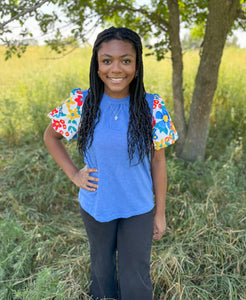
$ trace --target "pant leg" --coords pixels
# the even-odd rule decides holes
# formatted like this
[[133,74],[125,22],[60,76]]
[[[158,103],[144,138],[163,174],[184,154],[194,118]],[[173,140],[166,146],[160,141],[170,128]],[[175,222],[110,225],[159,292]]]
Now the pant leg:
[[153,231],[153,211],[148,213],[124,219],[120,219],[118,227],[117,243],[118,251],[118,273],[120,293],[120,300],[152,300],[153,296],[152,285],[150,277],[150,260]]
[[117,284],[116,261],[116,252],[117,230],[118,221],[116,220],[109,222],[104,222],[102,223],[97,221],[85,211],[81,208],[80,212],[85,225],[88,237],[90,247],[91,265],[91,276],[90,295],[95,299],[101,299],[106,298],[113,299],[117,299],[117,291],[118,287]]

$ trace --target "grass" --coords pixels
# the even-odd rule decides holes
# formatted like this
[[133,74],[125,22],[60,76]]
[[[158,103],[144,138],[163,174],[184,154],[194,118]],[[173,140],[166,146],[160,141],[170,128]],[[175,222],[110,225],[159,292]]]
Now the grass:
[[[73,87],[87,88],[88,84],[88,65],[90,54],[90,48],[78,49],[69,56],[59,59],[46,59],[56,56],[44,47],[31,47],[21,59],[14,58],[4,63],[3,58],[4,49],[0,48],[1,61],[0,78],[0,99],[2,121],[0,131],[0,205],[0,299],[8,300],[15,299],[37,300],[42,299],[88,299],[89,277],[89,253],[88,242],[80,215],[77,199],[77,188],[73,186],[47,153],[42,141],[42,134],[49,121],[45,118],[48,111],[61,103]],[[246,300],[246,294],[246,198],[245,191],[246,173],[245,169],[246,155],[245,119],[246,79],[246,50],[227,48],[223,57],[218,86],[213,105],[210,122],[210,131],[205,162],[199,161],[193,164],[188,164],[175,158],[172,146],[167,152],[168,181],[167,210],[168,231],[162,239],[153,243],[151,263],[151,274],[156,300],[191,299]],[[146,57],[145,62],[146,89],[151,92],[159,92],[165,99],[172,115],[171,80],[171,64],[170,59],[157,63],[153,57]],[[193,51],[184,55],[185,72],[184,77],[186,106],[188,111],[198,60],[198,53]],[[82,167],[83,163],[76,150],[76,143],[65,143],[68,150],[76,164]]]

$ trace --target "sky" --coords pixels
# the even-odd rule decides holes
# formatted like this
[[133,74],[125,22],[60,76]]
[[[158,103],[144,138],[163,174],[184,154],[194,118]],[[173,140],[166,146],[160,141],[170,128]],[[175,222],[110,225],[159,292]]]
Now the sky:
[[[52,33],[45,35],[41,32],[34,18],[28,20],[25,24],[27,27],[32,29],[33,37],[33,38],[37,40],[40,45],[44,44],[45,39],[48,39],[52,37]],[[241,48],[246,48],[246,31],[240,30],[238,30],[234,32],[234,34],[238,39],[238,43]],[[97,29],[89,33],[87,37],[90,44],[94,44],[93,43],[97,35],[101,30],[102,29],[98,28]],[[19,23],[17,22],[13,22],[10,26],[13,30],[15,34],[14,35],[15,38],[18,38],[19,27]],[[53,10],[54,6],[54,5],[50,3],[42,6],[42,11],[45,12],[49,13]],[[62,31],[64,35],[69,35],[70,29],[71,31],[71,26],[68,26],[62,23],[61,28],[62,26]],[[150,0],[138,0],[136,1],[140,4],[149,4],[150,6]],[[188,31],[181,28],[181,39]]]

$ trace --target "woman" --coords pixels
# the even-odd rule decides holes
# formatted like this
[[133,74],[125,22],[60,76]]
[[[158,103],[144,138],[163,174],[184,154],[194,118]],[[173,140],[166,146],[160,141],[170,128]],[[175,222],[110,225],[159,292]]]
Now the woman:
[[[52,121],[45,131],[44,140],[49,152],[57,163],[64,171],[74,184],[80,188],[79,195],[80,209],[87,233],[90,246],[91,264],[91,277],[90,294],[93,299],[152,300],[153,296],[150,274],[150,258],[152,239],[157,240],[161,238],[166,228],[165,209],[165,198],[167,181],[164,148],[174,142],[178,136],[162,99],[156,94],[149,94],[145,92],[143,81],[142,47],[140,38],[136,33],[126,28],[116,28],[112,27],[100,33],[95,41],[90,69],[90,88],[85,91],[78,89],[72,90],[70,96],[61,107],[52,111],[49,115]],[[78,137],[78,148],[86,164],[84,168],[80,169],[73,163],[61,141],[64,136],[68,140]],[[154,188],[156,202],[155,213],[153,214],[154,205],[152,187]],[[116,267],[116,252],[118,256]]]

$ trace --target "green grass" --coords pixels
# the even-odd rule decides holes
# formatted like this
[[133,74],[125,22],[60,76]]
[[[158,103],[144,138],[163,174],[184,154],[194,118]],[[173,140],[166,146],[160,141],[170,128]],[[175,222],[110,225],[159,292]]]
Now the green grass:
[[[78,49],[70,55],[60,59],[42,59],[56,56],[44,47],[31,47],[21,59],[14,58],[4,63],[1,47],[0,92],[1,116],[0,145],[0,299],[24,299],[28,300],[51,299],[88,299],[89,277],[90,264],[88,242],[80,215],[77,199],[77,189],[56,165],[45,149],[42,139],[43,132],[48,123],[46,115],[50,110],[61,103],[68,96],[71,89],[77,87],[86,88],[88,84],[88,72],[90,56],[90,48]],[[246,50],[227,48],[223,57],[218,86],[212,109],[206,161],[188,164],[175,158],[172,146],[167,152],[168,183],[167,204],[167,220],[169,229],[162,239],[153,243],[151,263],[151,273],[155,294],[155,300],[190,299],[246,300],[246,197],[245,192],[246,172],[245,168],[246,160],[245,114],[246,98]],[[172,115],[171,80],[171,59],[157,63],[153,57],[146,57],[145,62],[146,89],[151,92],[157,92],[164,97]],[[198,53],[193,51],[184,55],[185,74],[184,74],[186,110],[188,111],[198,60]],[[68,150],[76,164],[82,167],[83,163],[77,152],[76,143],[65,143]]]

